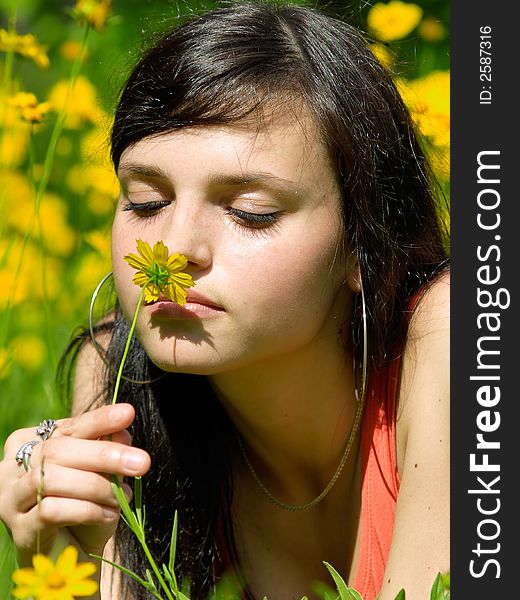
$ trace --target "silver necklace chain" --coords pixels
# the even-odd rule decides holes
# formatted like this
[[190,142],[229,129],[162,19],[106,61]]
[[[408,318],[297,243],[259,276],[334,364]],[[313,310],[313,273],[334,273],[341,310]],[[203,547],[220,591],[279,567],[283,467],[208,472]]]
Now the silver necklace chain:
[[285,510],[294,512],[307,510],[313,507],[323,500],[333,487],[340,475],[345,465],[349,455],[360,425],[364,406],[365,394],[363,393],[357,403],[357,407],[349,437],[346,446],[339,464],[334,474],[326,487],[319,495],[309,502],[301,504],[288,504],[279,500],[268,490],[259,477],[251,463],[245,449],[240,435],[237,433],[238,444],[242,455],[247,466],[258,486],[272,503]]

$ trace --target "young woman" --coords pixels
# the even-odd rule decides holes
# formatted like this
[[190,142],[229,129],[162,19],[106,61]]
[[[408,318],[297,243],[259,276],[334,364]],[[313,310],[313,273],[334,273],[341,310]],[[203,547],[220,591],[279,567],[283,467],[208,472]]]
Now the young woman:
[[[21,445],[34,438],[34,430],[18,430],[8,439],[1,467],[0,515],[11,531],[22,563],[34,552],[37,528],[44,551],[66,538],[84,553],[102,553],[141,573],[146,563],[131,532],[118,522],[119,514],[107,475],[143,476],[150,544],[159,562],[166,559],[174,511],[178,510],[177,576],[191,580],[191,598],[204,598],[225,572],[234,573],[249,597],[276,600],[312,596],[314,581],[332,582],[322,562],[329,562],[368,600],[390,600],[403,586],[410,600],[427,598],[436,573],[449,568],[449,511],[448,284],[445,248],[427,165],[407,113],[390,78],[352,27],[309,8],[246,3],[215,10],[181,25],[158,42],[135,67],[120,98],[112,134],[112,157],[122,188],[113,223],[113,273],[120,305],[96,329],[95,342],[85,333],[68,354],[77,361],[73,417],[60,422],[45,444],[35,445],[26,470],[12,458]],[[137,238],[152,244],[159,240],[188,258],[188,270],[196,284],[182,309],[163,296],[141,310],[117,406],[107,406],[140,290],[132,282],[133,271],[122,257],[135,250]],[[105,570],[101,598],[146,598],[142,588]],[[45,472],[41,507],[36,506],[42,459]],[[95,346],[108,348],[102,362]]]

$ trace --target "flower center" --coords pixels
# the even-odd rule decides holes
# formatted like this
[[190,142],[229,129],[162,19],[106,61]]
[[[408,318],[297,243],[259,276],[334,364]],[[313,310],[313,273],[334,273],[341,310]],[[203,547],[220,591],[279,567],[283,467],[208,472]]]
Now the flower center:
[[66,580],[61,573],[57,572],[53,572],[48,578],[46,583],[48,588],[52,590],[59,590],[64,588],[66,584]]
[[151,283],[155,284],[161,290],[168,284],[169,276],[170,275],[168,270],[165,266],[157,264],[158,263],[154,262],[145,270],[146,274],[149,278]]

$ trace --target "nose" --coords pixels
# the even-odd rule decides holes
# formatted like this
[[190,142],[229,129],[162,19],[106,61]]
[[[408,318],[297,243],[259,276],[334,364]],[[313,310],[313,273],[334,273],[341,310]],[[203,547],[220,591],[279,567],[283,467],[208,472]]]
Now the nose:
[[180,253],[187,256],[191,270],[204,270],[210,267],[212,263],[212,229],[209,208],[205,208],[199,201],[187,198],[183,199],[177,198],[169,219],[163,223],[162,232],[163,238],[171,253]]

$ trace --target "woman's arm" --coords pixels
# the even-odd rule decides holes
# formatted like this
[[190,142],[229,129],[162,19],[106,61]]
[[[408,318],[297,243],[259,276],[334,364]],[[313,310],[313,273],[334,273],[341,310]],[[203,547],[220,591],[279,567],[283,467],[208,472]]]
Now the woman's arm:
[[438,572],[449,570],[450,464],[450,415],[449,392],[450,347],[449,326],[449,275],[444,275],[433,283],[420,300],[411,322],[403,359],[396,430],[398,461],[401,483],[396,509],[394,532],[380,600],[393,600],[400,589],[405,588],[407,600],[423,600],[429,597],[432,584]]
[[[13,432],[6,441],[3,459],[0,464],[0,518],[10,530],[16,549],[20,566],[27,566],[36,550],[37,531],[40,532],[41,551],[46,554],[53,553],[65,544],[73,544],[79,549],[81,561],[90,560],[89,554],[102,554],[108,541],[113,535],[119,519],[119,507],[112,490],[109,474],[134,476],[146,474],[151,460],[146,452],[128,447],[132,441],[126,429],[132,422],[136,414],[130,405],[92,407],[91,402],[96,396],[95,378],[100,369],[93,354],[94,348],[85,345],[78,362],[74,414],[69,418],[60,420],[49,439],[34,446],[28,470],[16,463],[14,456],[22,444],[35,438],[35,426]],[[42,485],[42,500],[38,504],[38,492]],[[103,598],[118,597],[103,594]],[[87,406],[89,410],[81,412]]]

